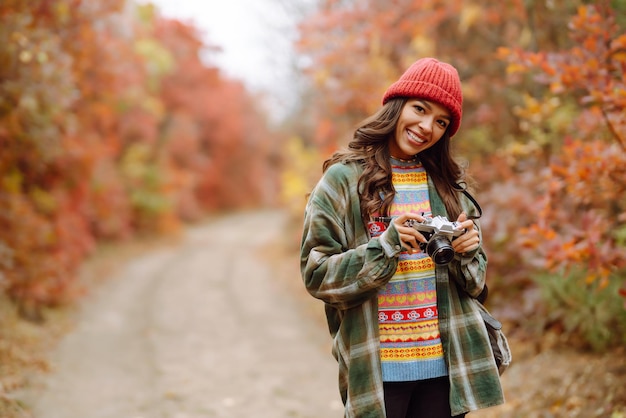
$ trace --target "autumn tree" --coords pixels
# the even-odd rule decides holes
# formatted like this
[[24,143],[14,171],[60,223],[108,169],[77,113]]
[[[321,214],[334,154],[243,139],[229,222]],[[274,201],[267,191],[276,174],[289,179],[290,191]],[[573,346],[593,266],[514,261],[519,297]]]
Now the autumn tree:
[[280,140],[270,134],[262,111],[240,82],[229,79],[201,56],[208,49],[196,27],[162,18],[153,6],[118,0],[103,2],[75,0],[10,1],[0,3],[0,206],[0,285],[19,305],[25,316],[40,320],[40,307],[64,302],[74,296],[76,273],[82,261],[104,240],[120,240],[137,234],[175,231],[183,221],[198,219],[209,211],[272,202],[277,180],[271,166],[275,163]]
[[[616,13],[607,2],[581,7],[570,20],[569,33],[574,43],[570,48],[551,52],[504,49],[499,52],[509,63],[508,72],[512,76],[531,74],[536,82],[547,87],[542,96],[526,98],[526,105],[517,110],[529,136],[526,160],[537,156],[549,162],[538,170],[535,220],[521,232],[524,242],[531,251],[530,257],[549,273],[541,276],[540,283],[558,303],[552,303],[559,314],[555,316],[564,323],[568,332],[583,333],[591,344],[600,348],[609,342],[618,342],[626,329],[626,312],[617,308],[620,294],[626,298],[626,136],[626,125],[623,116],[626,111],[626,27],[620,26],[616,18]],[[577,315],[575,310],[586,305],[594,306],[584,315]]]
[[[493,291],[504,296],[492,301],[516,299],[525,302],[504,312],[502,317],[523,325],[533,312],[552,310],[541,317],[553,319],[530,325],[540,328],[557,324],[562,327],[569,312],[565,300],[555,295],[553,283],[566,293],[565,285],[593,295],[582,283],[598,289],[593,300],[577,299],[581,306],[618,320],[602,322],[604,331],[620,322],[624,311],[613,314],[619,286],[624,281],[624,228],[623,127],[624,69],[623,62],[624,4],[605,1],[586,6],[583,2],[463,1],[411,0],[388,2],[373,0],[363,2],[327,0],[322,3],[318,11],[302,24],[299,47],[310,63],[306,69],[315,88],[310,113],[315,119],[306,142],[323,150],[323,156],[348,142],[355,123],[378,108],[383,91],[418,57],[435,56],[458,67],[465,95],[463,125],[453,144],[458,155],[469,161],[468,172],[479,183],[478,195],[485,210],[482,222],[486,247],[490,255],[490,281]],[[587,326],[579,321],[565,327],[573,333],[584,334]],[[594,308],[604,299],[611,310]],[[605,336],[596,340],[603,344],[617,342]],[[545,291],[544,298],[537,298],[537,286]],[[586,325],[599,318],[589,315]]]

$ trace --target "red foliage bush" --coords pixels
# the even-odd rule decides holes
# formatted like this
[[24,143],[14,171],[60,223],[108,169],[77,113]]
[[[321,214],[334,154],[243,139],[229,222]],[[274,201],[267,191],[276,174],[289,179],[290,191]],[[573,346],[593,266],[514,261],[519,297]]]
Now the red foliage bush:
[[[551,53],[532,53],[519,50],[504,50],[500,53],[509,63],[511,72],[535,74],[535,81],[548,86],[547,99],[558,96],[560,102],[577,100],[579,107],[571,116],[564,132],[564,139],[555,139],[548,145],[549,163],[536,179],[537,189],[541,190],[536,219],[521,232],[526,236],[526,243],[543,262],[543,267],[552,271],[564,273],[573,267],[583,267],[587,272],[589,283],[598,280],[605,283],[612,274],[622,277],[626,264],[626,242],[622,236],[626,230],[626,203],[623,198],[626,187],[626,126],[623,116],[626,112],[626,55],[623,51],[626,46],[626,36],[616,24],[614,12],[606,5],[591,5],[580,8],[570,23],[571,36],[575,43],[570,49]],[[546,122],[556,114],[540,115],[527,115]]]

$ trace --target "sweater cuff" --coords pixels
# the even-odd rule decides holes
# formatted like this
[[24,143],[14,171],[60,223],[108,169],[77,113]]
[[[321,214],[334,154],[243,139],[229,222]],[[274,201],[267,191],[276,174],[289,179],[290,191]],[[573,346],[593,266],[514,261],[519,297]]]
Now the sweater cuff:
[[379,236],[379,240],[381,244],[383,250],[385,254],[388,258],[393,258],[398,256],[403,250],[403,248],[399,236],[398,232],[393,223],[390,223],[389,227]]

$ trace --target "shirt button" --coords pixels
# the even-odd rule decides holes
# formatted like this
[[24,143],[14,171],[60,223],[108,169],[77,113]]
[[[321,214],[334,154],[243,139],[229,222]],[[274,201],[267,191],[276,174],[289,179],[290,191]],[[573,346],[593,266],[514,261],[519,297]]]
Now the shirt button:
[[395,249],[399,251],[401,250],[401,246],[399,245],[395,245]]

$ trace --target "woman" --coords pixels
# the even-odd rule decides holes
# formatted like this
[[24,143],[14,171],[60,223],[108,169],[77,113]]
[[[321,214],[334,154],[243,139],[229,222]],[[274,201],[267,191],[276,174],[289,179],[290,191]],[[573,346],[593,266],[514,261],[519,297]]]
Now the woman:
[[[329,330],[333,339],[333,353],[339,364],[339,384],[346,417],[427,417],[461,417],[470,411],[503,403],[503,396],[498,373],[476,299],[484,289],[487,260],[482,248],[479,225],[473,218],[477,210],[458,188],[464,179],[462,167],[451,157],[450,140],[460,127],[462,115],[461,83],[456,68],[432,58],[417,60],[385,93],[382,107],[356,130],[347,150],[335,154],[323,164],[324,174],[311,194],[306,208],[301,251],[301,270],[306,287],[311,295],[324,301]],[[423,229],[433,218],[454,226],[454,237],[447,238],[452,261],[438,259],[439,265],[422,249],[433,231]]]

